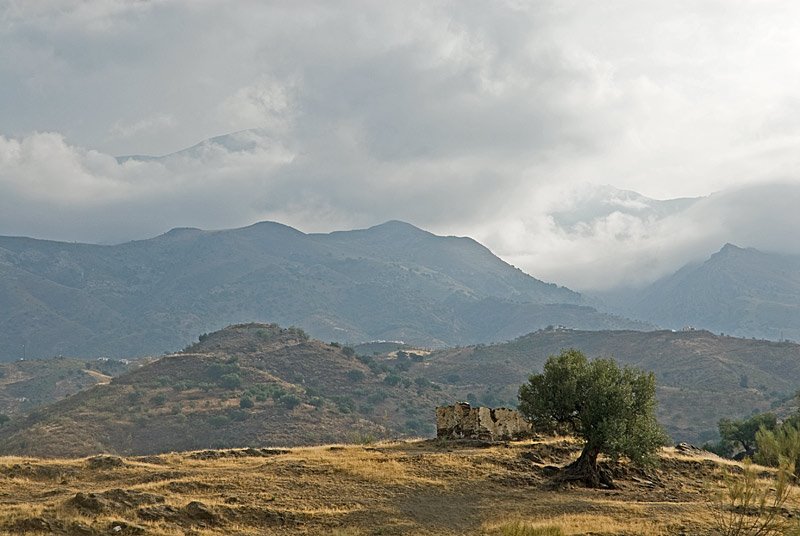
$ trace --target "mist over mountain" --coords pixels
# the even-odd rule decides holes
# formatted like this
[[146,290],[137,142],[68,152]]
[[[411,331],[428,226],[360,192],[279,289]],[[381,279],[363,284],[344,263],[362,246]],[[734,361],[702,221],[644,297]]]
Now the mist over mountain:
[[642,289],[627,289],[602,296],[611,309],[675,329],[691,326],[739,336],[780,340],[785,339],[800,340],[800,256],[763,252],[753,248],[741,248],[729,243],[702,263],[687,265],[676,272]]
[[175,229],[156,238],[109,246],[55,242],[15,237],[0,237],[0,354],[4,359],[62,354],[89,356],[133,356],[177,350],[201,333],[236,322],[263,321],[300,326],[321,339],[354,342],[385,339],[432,347],[503,340],[552,324],[588,329],[643,328],[647,325],[599,312],[585,305],[581,294],[536,279],[507,264],[473,239],[437,236],[405,223],[393,221],[367,229],[326,234],[306,234],[282,224],[266,222],[239,229],[209,232],[191,228]]

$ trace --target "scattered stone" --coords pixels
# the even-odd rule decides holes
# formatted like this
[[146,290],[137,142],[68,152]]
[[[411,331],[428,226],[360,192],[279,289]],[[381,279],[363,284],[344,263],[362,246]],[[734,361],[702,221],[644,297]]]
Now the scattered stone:
[[689,454],[696,454],[704,451],[703,450],[689,443],[682,442],[675,445],[675,450],[682,453]]
[[85,514],[95,514],[121,509],[127,509],[136,508],[145,505],[155,504],[164,502],[164,496],[134,491],[130,491],[119,489],[114,489],[100,493],[89,493],[79,492],[69,501],[73,507]]
[[181,516],[181,512],[177,509],[169,505],[155,505],[152,506],[140,508],[137,513],[138,517],[147,521],[156,521],[163,520],[176,522],[180,520]]
[[184,511],[191,520],[196,521],[213,523],[217,521],[218,517],[208,506],[201,502],[197,501],[192,501],[184,507]]
[[469,403],[459,403],[451,406],[436,407],[437,425],[437,438],[450,439],[475,439],[493,441],[519,440],[528,437],[532,430],[531,426],[518,411],[506,408],[471,407]]
[[32,517],[34,518],[23,519],[16,522],[13,527],[17,532],[52,532],[55,527],[52,521],[42,517]]
[[115,456],[103,455],[99,455],[87,459],[86,461],[87,467],[94,470],[109,469],[123,467],[125,464],[122,458]]
[[72,500],[72,505],[83,513],[94,514],[98,514],[106,510],[107,504],[98,494],[78,492]]
[[289,453],[289,450],[276,448],[247,448],[243,449],[215,450],[206,450],[193,453],[188,456],[189,459],[198,460],[210,460],[226,458],[261,457],[269,457]]
[[113,521],[109,526],[110,532],[115,535],[136,535],[145,534],[146,529],[144,527],[123,521]]
[[529,452],[524,452],[519,456],[522,458],[530,461],[537,464],[544,465],[545,461],[539,455],[534,452],[527,451]]

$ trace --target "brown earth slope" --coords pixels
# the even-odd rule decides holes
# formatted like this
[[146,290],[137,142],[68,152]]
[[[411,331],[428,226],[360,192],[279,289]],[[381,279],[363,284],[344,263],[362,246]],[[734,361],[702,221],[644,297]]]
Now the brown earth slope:
[[417,382],[390,371],[368,366],[349,349],[309,339],[301,330],[261,324],[236,325],[206,336],[183,353],[167,356],[118,377],[106,385],[98,385],[58,403],[35,411],[0,428],[0,452],[8,454],[29,454],[45,456],[86,455],[97,453],[144,454],[204,448],[242,447],[252,445],[305,445],[341,441],[359,441],[413,434],[432,434],[433,421],[429,418],[437,403],[451,398],[427,382]]
[[590,357],[614,357],[618,362],[654,372],[658,388],[658,419],[674,440],[698,443],[716,438],[718,420],[723,417],[743,417],[755,411],[786,410],[800,384],[800,345],[788,342],[777,342],[720,336],[704,331],[653,331],[583,331],[564,329],[540,330],[507,343],[466,347],[438,351],[426,356],[422,363],[410,362],[409,374],[423,375],[431,381],[443,383],[460,398],[473,399],[490,406],[515,404],[518,389],[531,373],[540,372],[548,356],[569,348],[579,349]]

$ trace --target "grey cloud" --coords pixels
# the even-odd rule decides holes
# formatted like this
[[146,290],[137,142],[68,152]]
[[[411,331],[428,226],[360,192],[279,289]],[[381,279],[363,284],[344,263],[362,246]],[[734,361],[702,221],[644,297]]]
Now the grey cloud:
[[[771,2],[769,9],[733,0],[667,3],[636,0],[591,4],[568,0],[523,2],[302,2],[124,1],[17,2],[6,5],[0,19],[0,233],[107,242],[154,235],[176,226],[231,227],[272,218],[308,231],[324,231],[402,219],[444,234],[470,234],[534,275],[581,288],[609,287],[625,281],[644,282],[730,242],[773,249],[796,247],[777,232],[797,223],[791,210],[774,211],[793,195],[770,185],[783,178],[791,189],[799,172],[796,93],[800,90],[800,69],[783,59],[800,53],[800,41],[791,22],[800,10],[791,2]],[[584,184],[613,184],[659,198],[705,196],[701,201],[678,207],[634,199],[615,204]],[[221,138],[160,159],[117,161],[114,155],[171,153],[217,135],[244,129],[248,132]]]

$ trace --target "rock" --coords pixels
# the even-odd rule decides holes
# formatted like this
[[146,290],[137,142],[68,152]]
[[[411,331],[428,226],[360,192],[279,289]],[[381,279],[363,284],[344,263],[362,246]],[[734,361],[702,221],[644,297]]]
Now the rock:
[[492,441],[518,440],[529,436],[532,430],[530,425],[519,412],[506,408],[493,408],[482,407],[472,408],[468,403],[459,403],[452,406],[442,406],[436,408],[437,424],[437,437],[447,439],[476,439]]
[[125,465],[124,461],[120,458],[116,456],[100,455],[86,459],[86,463],[88,468],[96,470],[101,469],[108,469],[122,467]]
[[112,521],[109,526],[109,530],[112,534],[117,535],[136,535],[145,534],[146,529],[144,527],[123,521]]
[[169,505],[155,505],[152,506],[140,508],[137,513],[138,517],[147,521],[155,521],[164,520],[176,522],[181,518],[181,512],[177,509]]
[[98,494],[90,493],[78,492],[71,501],[72,505],[83,513],[86,514],[97,514],[101,513],[107,509],[108,505]]
[[72,506],[85,514],[94,515],[109,511],[123,509],[130,509],[145,505],[160,503],[164,502],[164,496],[134,491],[130,491],[119,489],[114,489],[100,493],[90,493],[78,492],[70,502]]
[[546,463],[539,455],[534,452],[524,452],[519,456],[534,463],[542,465]]
[[217,521],[218,517],[208,506],[201,502],[197,501],[192,501],[183,508],[188,518],[194,521],[213,523]]

